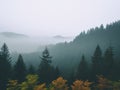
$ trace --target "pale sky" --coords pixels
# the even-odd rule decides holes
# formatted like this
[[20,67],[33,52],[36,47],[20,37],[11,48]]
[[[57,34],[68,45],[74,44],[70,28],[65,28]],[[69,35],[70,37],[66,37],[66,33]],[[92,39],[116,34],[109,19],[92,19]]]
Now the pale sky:
[[11,32],[15,32],[29,35],[33,36],[37,35],[38,36],[52,36],[57,35],[70,36],[74,36],[78,35],[81,31],[86,30],[93,27],[98,26],[101,24],[105,24],[110,23],[115,21],[120,20],[120,0],[0,0],[0,32],[7,31]]

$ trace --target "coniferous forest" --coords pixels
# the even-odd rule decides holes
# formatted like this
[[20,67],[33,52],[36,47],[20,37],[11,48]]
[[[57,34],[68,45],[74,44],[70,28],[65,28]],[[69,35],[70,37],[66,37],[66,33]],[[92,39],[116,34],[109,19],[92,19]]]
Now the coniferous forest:
[[[39,54],[39,60],[36,59],[34,55],[30,54],[25,57],[25,53],[17,55],[17,60],[15,60],[14,61],[6,42],[3,44],[0,51],[0,90],[120,90],[120,39],[120,21],[119,21],[112,23],[105,26],[101,25],[100,27],[93,28],[85,32],[80,33],[74,40],[70,42],[60,43],[57,44],[52,46],[45,47],[41,54],[40,52]],[[28,60],[26,62],[26,59],[30,59]]]

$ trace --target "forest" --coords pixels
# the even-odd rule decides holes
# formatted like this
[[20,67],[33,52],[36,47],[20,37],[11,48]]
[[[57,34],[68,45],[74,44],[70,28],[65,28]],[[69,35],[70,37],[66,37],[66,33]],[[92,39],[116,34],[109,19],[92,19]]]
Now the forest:
[[118,21],[105,26],[101,25],[100,27],[93,28],[85,32],[80,33],[74,40],[70,42],[60,43],[52,46],[52,47],[48,46],[42,51],[41,52],[39,57],[39,61],[34,58],[35,56],[31,54],[27,55],[29,59],[32,57],[32,60],[30,59],[31,63],[23,57],[26,54],[20,54],[17,56],[17,60],[12,60],[13,57],[12,57],[9,49],[6,43],[3,44],[0,51],[0,90],[120,90],[120,55],[120,44],[119,40],[120,36],[120,21]]

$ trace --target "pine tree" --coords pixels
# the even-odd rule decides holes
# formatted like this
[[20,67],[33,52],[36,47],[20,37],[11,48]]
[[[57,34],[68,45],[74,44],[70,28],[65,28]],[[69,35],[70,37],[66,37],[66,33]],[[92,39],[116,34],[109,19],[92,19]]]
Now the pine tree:
[[114,71],[114,76],[115,74],[114,78],[117,80],[120,80],[120,61],[116,62],[116,64],[114,66],[116,67]]
[[35,68],[33,65],[30,65],[28,69],[28,74],[35,74],[36,73]]
[[11,59],[10,55],[9,50],[6,44],[4,43],[1,49],[0,54],[0,89],[2,90],[6,90],[8,78],[9,80],[11,77]]
[[84,55],[83,54],[79,65],[77,70],[76,77],[78,79],[83,80],[87,80],[88,78],[88,73],[89,69],[88,71],[88,65],[85,59]]
[[112,74],[114,67],[114,63],[113,52],[113,48],[111,46],[107,48],[104,55],[104,76],[106,77],[112,75],[113,73]]
[[92,65],[91,72],[92,76],[91,76],[94,81],[96,77],[96,75],[98,75],[102,74],[103,70],[102,72],[103,68],[103,62],[102,53],[101,49],[99,45],[98,44],[95,50],[94,54],[92,58]]
[[53,76],[54,70],[53,72],[54,68],[49,64],[53,61],[51,61],[52,58],[49,54],[49,52],[47,48],[46,47],[42,54],[41,60],[42,60],[39,66],[38,70],[38,74],[40,78],[40,83],[47,82],[45,83],[50,83],[52,81],[54,74]]
[[18,80],[19,83],[23,82],[25,80],[26,74],[26,66],[23,59],[22,55],[20,54],[18,57],[18,59],[14,66],[14,79]]
[[56,79],[60,76],[60,72],[58,67],[56,67],[55,70],[54,76],[55,74],[55,79]]

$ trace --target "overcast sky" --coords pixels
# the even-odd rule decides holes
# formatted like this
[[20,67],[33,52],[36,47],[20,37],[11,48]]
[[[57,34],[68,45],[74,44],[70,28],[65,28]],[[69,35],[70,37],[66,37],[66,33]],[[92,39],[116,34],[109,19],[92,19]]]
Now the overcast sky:
[[78,35],[81,31],[86,30],[93,27],[98,26],[101,24],[112,23],[110,22],[116,21],[120,19],[120,0],[0,0],[0,32],[7,31],[21,33],[34,36],[36,35],[43,36],[52,36],[57,35],[70,36],[74,36]]

